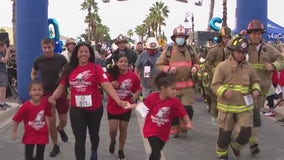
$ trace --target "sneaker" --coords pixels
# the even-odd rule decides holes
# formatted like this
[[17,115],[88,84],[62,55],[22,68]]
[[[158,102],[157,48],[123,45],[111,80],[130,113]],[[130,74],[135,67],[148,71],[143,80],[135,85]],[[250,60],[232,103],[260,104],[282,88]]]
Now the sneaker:
[[265,113],[262,115],[269,117],[275,117],[275,112],[271,111]]
[[58,126],[57,129],[57,130],[59,133],[63,142],[67,142],[68,141],[68,137],[64,130],[63,129],[61,130],[60,131]]
[[230,148],[232,149],[233,153],[233,154],[236,158],[240,156],[240,150],[235,149],[230,143]]
[[217,126],[217,118],[213,116],[211,116],[211,122],[213,126]]
[[116,142],[114,141],[115,142],[111,142],[109,148],[109,152],[110,154],[114,154],[115,146]]
[[123,150],[119,150],[118,153],[118,160],[126,160],[126,158],[124,154]]
[[60,150],[59,145],[54,145],[53,149],[52,150],[49,155],[51,157],[55,157],[59,154],[57,153],[60,153]]
[[174,138],[179,138],[179,129],[176,127],[172,127],[170,131],[170,133],[173,137]]
[[5,111],[6,109],[6,107],[4,105],[0,104],[0,111]]
[[11,108],[12,106],[6,103],[5,103],[2,105],[6,108]]
[[97,156],[97,152],[96,151],[92,151],[92,153],[90,159],[91,160],[97,160],[98,159]]
[[251,153],[253,156],[259,153],[260,151],[259,147],[258,149],[258,144],[253,144],[255,145],[250,146],[250,149]]

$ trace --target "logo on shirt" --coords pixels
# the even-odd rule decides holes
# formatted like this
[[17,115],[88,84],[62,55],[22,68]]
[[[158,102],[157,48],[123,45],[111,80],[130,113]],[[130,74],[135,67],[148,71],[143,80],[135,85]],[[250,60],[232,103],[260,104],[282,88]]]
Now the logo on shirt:
[[36,117],[33,121],[29,121],[28,124],[30,126],[36,130],[38,130],[42,128],[46,125],[45,118],[45,114],[44,110],[40,111],[36,116]]
[[170,108],[168,107],[163,107],[159,109],[158,113],[155,114],[157,115],[151,115],[152,122],[157,124],[160,127],[166,123],[170,122],[169,121]]
[[122,81],[118,90],[117,91],[118,96],[122,99],[126,98],[127,97],[132,94],[131,91],[132,87],[133,89],[133,84],[131,80],[132,79],[126,79]]
[[70,85],[71,85],[78,90],[82,91],[86,90],[87,87],[91,85],[91,82],[88,82],[87,80],[90,76],[91,78],[90,70],[86,70],[88,71],[84,71],[78,74],[75,78],[70,81]]

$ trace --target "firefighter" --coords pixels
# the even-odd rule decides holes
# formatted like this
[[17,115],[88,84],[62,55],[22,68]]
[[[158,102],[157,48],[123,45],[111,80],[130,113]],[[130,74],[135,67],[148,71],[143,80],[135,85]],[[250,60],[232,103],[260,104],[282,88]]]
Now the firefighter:
[[[199,59],[197,54],[191,46],[187,46],[186,41],[189,35],[186,35],[185,28],[181,25],[180,25],[174,29],[171,38],[174,43],[166,49],[164,49],[157,61],[156,65],[157,69],[166,73],[170,75],[174,78],[177,83],[176,87],[177,91],[177,96],[185,108],[191,120],[194,112],[192,105],[194,101],[194,83],[193,78],[196,74],[199,69]],[[172,124],[172,128],[171,132],[174,137],[178,137],[181,130],[179,124],[179,119],[175,119]]]
[[207,99],[208,107],[212,116],[211,120],[213,124],[216,124],[216,120],[218,112],[217,111],[217,98],[210,88],[210,86],[214,72],[215,69],[218,64],[226,59],[227,57],[225,54],[224,49],[227,43],[231,38],[231,29],[226,26],[221,28],[218,35],[218,39],[220,40],[220,43],[219,43],[209,50],[204,63],[204,67],[202,70],[203,81],[203,85],[205,89]]
[[[252,65],[246,61],[246,56],[248,49],[248,43],[246,39],[240,37],[231,40],[226,46],[231,52],[231,55],[224,61],[219,64],[216,68],[213,77],[211,87],[212,91],[217,95],[217,102],[218,116],[217,120],[218,130],[217,147],[216,152],[218,159],[223,160],[228,160],[229,145],[231,147],[235,156],[238,157],[240,153],[241,146],[247,144],[251,135],[252,119],[252,111],[254,107],[253,103],[255,98],[257,98],[260,92],[260,88],[259,83],[260,79]],[[234,131],[234,134],[231,133]]]
[[253,121],[254,123],[254,127],[252,130],[252,136],[249,141],[251,154],[254,155],[260,152],[258,144],[257,136],[257,132],[256,128],[261,126],[260,112],[264,107],[266,95],[272,83],[271,80],[272,72],[275,70],[279,71],[284,69],[284,58],[281,54],[276,48],[269,44],[264,42],[263,37],[262,39],[262,34],[266,32],[263,24],[258,20],[252,20],[248,25],[246,30],[241,31],[241,35],[247,35],[249,39],[249,49],[247,59],[252,64],[261,80],[260,85],[261,89],[261,93],[257,100],[257,102],[255,105]]

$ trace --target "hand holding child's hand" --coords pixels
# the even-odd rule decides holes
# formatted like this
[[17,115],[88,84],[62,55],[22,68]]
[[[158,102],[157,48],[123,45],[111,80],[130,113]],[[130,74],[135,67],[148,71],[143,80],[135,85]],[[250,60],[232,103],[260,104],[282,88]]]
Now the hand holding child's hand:
[[50,97],[48,98],[48,102],[51,106],[55,106],[56,105],[56,101]]

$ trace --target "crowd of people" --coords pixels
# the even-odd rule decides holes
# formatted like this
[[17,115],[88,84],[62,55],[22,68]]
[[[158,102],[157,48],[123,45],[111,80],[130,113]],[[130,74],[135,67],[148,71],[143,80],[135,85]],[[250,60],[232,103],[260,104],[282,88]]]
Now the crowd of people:
[[[42,55],[35,57],[31,73],[31,83],[29,87],[29,94],[31,98],[22,105],[13,118],[14,123],[13,138],[17,139],[17,129],[20,122],[24,122],[25,133],[22,141],[25,145],[25,154],[26,160],[43,160],[46,145],[50,135],[53,146],[49,156],[54,157],[60,153],[60,148],[58,144],[58,134],[63,142],[68,142],[68,135],[64,129],[67,123],[67,113],[70,113],[70,123],[75,139],[75,154],[76,160],[85,160],[86,156],[85,144],[88,130],[91,146],[90,160],[98,160],[99,134],[104,108],[106,108],[110,137],[109,153],[114,154],[118,139],[118,160],[125,160],[124,146],[127,139],[127,132],[128,124],[131,119],[132,109],[141,107],[146,109],[143,136],[148,139],[151,149],[149,160],[160,160],[162,149],[170,137],[178,138],[182,135],[187,135],[187,131],[194,128],[191,123],[194,113],[194,99],[197,85],[202,88],[202,93],[212,117],[212,124],[218,128],[216,143],[216,157],[221,160],[228,160],[230,147],[234,156],[239,157],[241,148],[248,143],[253,156],[260,152],[257,128],[261,126],[260,114],[264,111],[267,116],[273,115],[274,103],[275,98],[283,98],[275,95],[275,87],[283,91],[283,78],[284,74],[280,74],[284,68],[284,51],[281,42],[278,49],[264,41],[262,35],[265,31],[263,23],[255,19],[249,23],[247,28],[234,36],[228,26],[222,27],[217,35],[219,40],[216,44],[206,46],[206,54],[202,53],[188,42],[188,35],[184,27],[180,25],[173,29],[171,37],[173,44],[160,46],[155,37],[148,37],[146,42],[137,42],[135,50],[127,47],[127,38],[121,34],[116,37],[115,42],[117,49],[112,51],[99,47],[94,48],[90,43],[82,42],[76,44],[73,38],[66,39],[66,50],[61,54],[54,54],[54,42],[50,39],[46,38],[41,41]],[[9,51],[4,44],[0,43],[0,90],[0,109],[4,110],[6,106],[4,92],[8,83],[7,72],[6,65]],[[269,110],[265,111],[264,106],[267,99]],[[103,98],[107,98],[107,105],[103,106]],[[36,153],[33,158],[33,151],[36,146]],[[39,135],[35,139],[32,135]],[[201,54],[204,61],[200,60]]]

